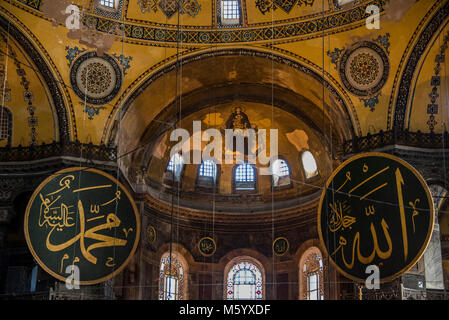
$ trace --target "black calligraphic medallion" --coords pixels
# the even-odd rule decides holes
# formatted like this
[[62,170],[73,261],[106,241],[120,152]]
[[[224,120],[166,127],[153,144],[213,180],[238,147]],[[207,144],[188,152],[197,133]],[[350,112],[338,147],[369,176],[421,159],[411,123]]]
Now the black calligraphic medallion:
[[102,282],[114,276],[124,268],[136,250],[140,235],[140,218],[134,201],[124,186],[107,173],[94,169],[76,167],[63,170],[52,175],[42,182],[33,194],[28,204],[25,215],[24,230],[27,243],[32,254],[41,267],[54,277],[62,281],[69,279],[72,284],[89,285]]
[[152,226],[151,225],[147,227],[147,235],[148,243],[152,244],[153,243],[156,241],[156,234],[157,236],[156,229]]
[[276,239],[275,239],[273,243],[273,252],[278,256],[282,256],[286,254],[288,252],[289,248],[289,244],[288,240],[284,237],[280,237]]
[[207,257],[211,256],[215,253],[216,249],[216,245],[215,240],[209,237],[205,237],[201,239],[200,240],[198,244],[198,248],[200,252],[202,255]]
[[341,164],[327,181],[326,187],[321,196],[318,212],[318,230],[321,243],[326,250],[332,262],[343,275],[358,282],[364,282],[371,273],[366,273],[367,266],[374,265],[379,268],[380,283],[390,281],[409,270],[422,256],[431,238],[434,220],[433,201],[427,185],[421,176],[411,165],[392,155],[380,153],[365,153],[353,157]]

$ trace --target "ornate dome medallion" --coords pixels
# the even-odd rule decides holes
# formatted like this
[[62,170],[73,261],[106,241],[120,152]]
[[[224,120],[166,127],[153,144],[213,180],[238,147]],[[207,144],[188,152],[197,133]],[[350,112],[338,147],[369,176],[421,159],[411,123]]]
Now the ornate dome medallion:
[[101,57],[97,56],[96,52],[89,52],[82,55],[74,61],[73,65],[70,72],[70,79],[72,87],[77,96],[88,103],[97,105],[109,103],[119,92],[122,82],[121,70],[118,64],[113,58],[106,54]]
[[340,76],[345,87],[353,94],[359,96],[369,96],[380,91],[388,78],[390,65],[386,54],[381,47],[371,42],[362,42],[357,44],[349,50],[345,51],[340,62]]

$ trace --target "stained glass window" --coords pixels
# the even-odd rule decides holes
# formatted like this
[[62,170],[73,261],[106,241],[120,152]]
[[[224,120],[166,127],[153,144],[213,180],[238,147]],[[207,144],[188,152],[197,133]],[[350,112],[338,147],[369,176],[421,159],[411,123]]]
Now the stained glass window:
[[273,162],[272,169],[273,186],[278,186],[289,185],[290,183],[290,171],[288,165],[285,161],[281,159],[278,159]]
[[114,8],[114,1],[116,0],[100,0],[100,5],[111,8]]
[[175,180],[178,181],[179,181],[184,164],[184,161],[181,155],[176,153],[171,158],[167,166],[167,171],[174,173]]
[[227,281],[227,300],[262,300],[262,276],[261,272],[258,267],[248,261],[235,264],[231,269],[228,274]]
[[306,175],[306,179],[308,179],[314,177],[318,174],[318,170],[316,161],[314,157],[310,151],[305,151],[302,155],[302,162],[304,170]]
[[161,260],[160,273],[160,281],[159,300],[183,300],[183,292],[184,278],[183,269],[180,263],[176,257],[172,256],[167,256]]
[[318,248],[314,247],[311,247],[304,253],[300,263],[300,268],[301,272],[300,277],[302,282],[301,287],[302,299],[309,300],[324,300],[324,290],[323,277],[324,273],[323,268],[323,262],[321,254]]

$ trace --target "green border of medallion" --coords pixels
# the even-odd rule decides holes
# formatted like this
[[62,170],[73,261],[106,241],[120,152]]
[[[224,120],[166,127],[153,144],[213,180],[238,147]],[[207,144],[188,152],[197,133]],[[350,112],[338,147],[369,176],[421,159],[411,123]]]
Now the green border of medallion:
[[417,255],[406,267],[389,277],[380,279],[380,283],[390,282],[400,276],[412,268],[420,259],[429,245],[432,236],[434,225],[434,211],[433,200],[428,186],[424,179],[421,175],[415,168],[405,161],[395,156],[389,154],[378,152],[367,152],[352,157],[338,166],[327,180],[326,185],[321,194],[317,214],[317,226],[320,243],[326,255],[329,259],[334,267],[344,276],[356,282],[365,283],[366,279],[361,279],[349,274],[340,268],[334,261],[329,254],[322,235],[321,226],[321,212],[323,203],[327,190],[333,179],[346,165],[361,158],[373,156],[389,158],[390,159],[398,162],[403,165],[411,171],[419,181],[423,187],[428,197],[428,201],[430,210],[430,221],[427,236],[424,244]]
[[[287,238],[285,237],[279,237],[275,239],[272,244],[272,250],[275,255],[281,257],[279,256],[283,256],[288,253],[288,252],[290,248],[290,244]],[[287,242],[287,248],[285,252],[283,254],[279,254],[275,252],[274,247],[275,243],[279,240],[280,240],[283,239]]]
[[[205,257],[210,257],[214,255],[216,251],[217,247],[216,243],[214,239],[210,237],[202,237],[198,242],[198,249],[201,255],[203,255]],[[214,248],[213,253],[209,254],[204,254],[200,247],[201,242],[206,239],[208,239],[212,241],[214,245]]]
[[136,238],[132,249],[129,255],[122,265],[118,268],[113,270],[113,272],[106,276],[97,280],[85,281],[74,281],[74,285],[91,285],[101,283],[112,278],[122,271],[128,264],[134,255],[138,245],[141,231],[140,218],[139,212],[132,197],[127,189],[118,181],[113,177],[105,172],[97,169],[84,167],[73,167],[61,170],[52,174],[43,181],[36,189],[33,193],[27,205],[24,220],[24,233],[28,248],[36,261],[44,270],[58,280],[65,282],[67,278],[65,278],[57,274],[47,267],[37,255],[33,248],[33,247],[29,238],[28,225],[28,220],[30,209],[36,197],[44,186],[58,175],[69,172],[78,171],[88,171],[97,173],[109,179],[120,187],[126,194],[133,208],[136,220]]

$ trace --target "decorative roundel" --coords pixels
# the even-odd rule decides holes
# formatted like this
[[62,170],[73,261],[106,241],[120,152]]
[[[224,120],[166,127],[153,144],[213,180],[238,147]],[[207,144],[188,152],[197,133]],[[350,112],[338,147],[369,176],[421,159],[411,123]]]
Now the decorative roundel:
[[82,55],[74,61],[73,65],[70,72],[70,77],[71,85],[74,91],[84,102],[85,99],[87,103],[99,105],[108,103],[118,94],[122,84],[122,80],[121,69],[115,60],[110,56],[106,54],[100,57],[98,56],[96,52],[89,52]]
[[350,92],[358,96],[368,96],[379,92],[385,84],[388,78],[390,66],[387,56],[383,49],[376,44],[371,42],[360,42],[349,50],[345,51],[340,62],[340,75],[343,83]]
[[209,237],[203,237],[198,243],[198,248],[200,252],[203,256],[208,257],[214,255],[214,254],[216,250],[216,245],[215,240]]
[[289,248],[289,243],[286,237],[280,237],[276,239],[275,239],[273,243],[273,251],[277,256],[281,256],[285,255],[288,252]]
[[147,231],[148,241],[150,244],[155,242],[156,240],[156,231],[154,227],[150,225],[150,226],[147,227]]

